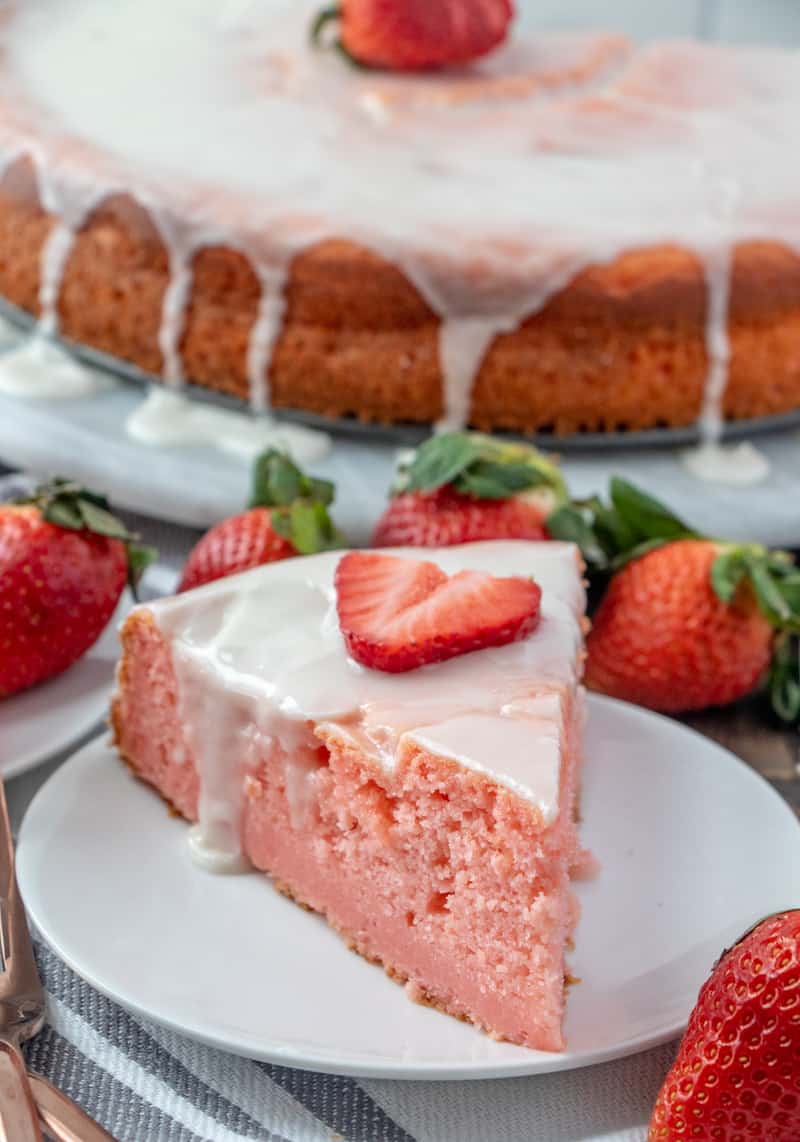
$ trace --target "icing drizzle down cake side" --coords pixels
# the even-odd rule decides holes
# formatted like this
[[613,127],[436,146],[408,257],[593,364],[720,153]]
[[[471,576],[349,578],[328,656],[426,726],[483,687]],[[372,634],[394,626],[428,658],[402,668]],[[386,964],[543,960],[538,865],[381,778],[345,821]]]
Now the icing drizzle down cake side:
[[252,401],[331,414],[559,432],[688,423],[699,417],[712,440],[723,418],[778,412],[800,405],[800,281],[797,166],[793,136],[800,91],[797,53],[673,42],[635,50],[620,36],[586,36],[517,40],[462,73],[410,77],[355,71],[308,46],[312,0],[273,0],[234,6],[201,0],[119,2],[32,0],[3,9],[4,69],[0,93],[0,165],[7,171],[0,197],[0,292],[40,315],[42,327],[118,354],[180,386],[184,377]]
[[511,1041],[553,1051],[563,1045],[565,953],[578,913],[569,882],[582,860],[576,825],[582,730],[581,674],[583,591],[576,549],[557,543],[502,542],[426,552],[447,573],[469,568],[497,575],[533,575],[543,590],[540,625],[522,641],[478,651],[400,675],[368,670],[347,657],[333,606],[333,577],[339,553],[284,561],[169,599],[139,607],[126,622],[113,722],[118,749],[131,768],[195,824],[190,835],[194,856],[203,866],[225,871],[251,862],[298,901],[324,914],[355,948],[409,984],[410,992]]

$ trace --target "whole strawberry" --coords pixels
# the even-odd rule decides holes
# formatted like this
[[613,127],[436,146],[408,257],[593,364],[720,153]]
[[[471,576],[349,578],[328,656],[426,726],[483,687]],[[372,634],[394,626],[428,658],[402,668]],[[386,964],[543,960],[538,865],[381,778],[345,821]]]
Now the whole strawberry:
[[373,536],[373,546],[443,546],[483,540],[518,539],[539,540],[547,538],[545,520],[566,498],[566,488],[557,467],[528,445],[502,442],[477,433],[456,432],[433,436],[423,444],[401,470],[393,496],[378,523]]
[[800,910],[793,910],[764,920],[722,956],[702,988],[675,1061],[659,1093],[649,1127],[648,1142],[690,1142],[697,1139],[713,1142],[794,1142],[800,1138]]
[[594,617],[587,642],[586,683],[591,688],[659,711],[678,712],[729,703],[750,693],[768,669],[775,634],[770,620],[762,611],[749,576],[742,576],[729,598],[720,597],[711,578],[718,561],[735,550],[704,539],[684,539],[671,542],[632,560],[614,575]]
[[324,28],[332,22],[338,23],[339,37],[334,43],[349,59],[363,66],[401,70],[423,70],[463,64],[486,54],[498,46],[506,37],[514,12],[511,0],[341,0],[341,4],[321,10],[312,27],[312,41],[319,44]]
[[249,509],[214,526],[198,542],[187,559],[178,590],[185,591],[256,566],[303,554],[309,554],[342,546],[342,538],[333,525],[327,509],[334,497],[334,487],[330,482],[307,476],[282,452],[271,448],[258,458],[254,472],[254,490]]
[[546,521],[552,537],[577,542],[593,575],[593,594],[606,582],[587,641],[586,682],[594,690],[665,712],[679,712],[732,702],[752,692],[772,665],[770,684],[773,709],[787,721],[800,713],[800,687],[792,638],[800,629],[800,573],[790,555],[755,544],[724,543],[700,535],[653,497],[615,476],[608,505],[596,497],[559,507]]
[[60,478],[36,490],[29,499],[0,504],[0,699],[30,687],[67,669],[94,644],[112,617],[127,582],[134,583],[153,553],[133,545],[133,538],[110,512],[106,499]]

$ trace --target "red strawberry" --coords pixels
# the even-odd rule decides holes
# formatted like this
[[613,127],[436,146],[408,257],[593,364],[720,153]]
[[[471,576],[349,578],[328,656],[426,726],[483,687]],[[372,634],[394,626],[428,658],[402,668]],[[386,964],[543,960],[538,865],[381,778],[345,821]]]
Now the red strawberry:
[[0,504],[0,699],[32,686],[67,669],[92,646],[108,624],[128,580],[134,581],[151,557],[148,552],[131,546],[132,537],[110,513],[106,500],[73,484],[59,479],[35,492],[30,500]]
[[[702,539],[683,539],[661,546],[631,561],[614,575],[597,611],[587,643],[586,682],[593,689],[658,710],[676,712],[729,703],[751,692],[769,665],[775,635],[770,619],[762,610],[743,564],[739,575],[735,559],[745,560],[751,549],[727,547]],[[723,599],[714,586],[725,566],[734,571],[728,599]]]
[[566,489],[557,467],[528,445],[504,443],[477,433],[449,433],[432,437],[418,449],[399,476],[394,495],[378,523],[372,541],[374,546],[441,546],[492,539],[547,539],[545,520],[566,497]]
[[436,564],[371,552],[351,552],[340,559],[335,578],[339,622],[349,654],[368,668],[397,673],[487,647],[498,646],[524,638],[533,631],[539,622],[541,590],[532,580],[517,577],[497,578],[483,572],[462,571],[449,578]]
[[658,1096],[649,1128],[648,1142],[690,1142],[695,1139],[711,1142],[794,1142],[800,1138],[800,910],[793,910],[764,920],[724,954],[700,992],[676,1060]]
[[319,44],[324,27],[332,21],[338,21],[340,37],[336,44],[350,59],[364,66],[401,70],[427,70],[462,64],[484,55],[496,48],[506,37],[514,12],[511,0],[341,0],[341,4],[322,10],[312,26],[312,41]]
[[341,546],[340,538],[326,509],[335,496],[331,482],[308,477],[284,453],[271,449],[257,459],[254,476],[254,491],[249,510],[225,520],[209,530],[194,547],[186,562],[178,590],[185,591],[256,566],[302,554],[307,554]]

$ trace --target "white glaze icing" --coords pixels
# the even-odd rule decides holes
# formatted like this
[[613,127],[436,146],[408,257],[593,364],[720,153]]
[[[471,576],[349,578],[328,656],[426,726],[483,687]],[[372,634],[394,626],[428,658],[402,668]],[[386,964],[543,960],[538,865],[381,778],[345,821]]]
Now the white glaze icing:
[[768,458],[750,443],[746,442],[730,445],[721,445],[712,439],[683,453],[683,463],[698,478],[705,481],[733,486],[751,486],[764,481],[770,473],[770,464]]
[[[731,247],[743,240],[772,237],[800,250],[795,123],[800,97],[800,69],[794,52],[667,42],[634,52],[619,38],[591,35],[514,42],[455,76],[411,77],[358,72],[308,48],[307,28],[318,0],[170,0],[66,0],[60,5],[31,0],[10,10],[3,31],[4,69],[0,85],[0,167],[22,151],[35,154],[44,201],[65,218],[70,233],[103,196],[128,190],[148,208],[168,247],[173,276],[165,299],[160,341],[168,381],[181,380],[180,344],[193,252],[213,239],[244,251],[262,283],[284,269],[297,252],[326,237],[350,238],[398,264],[440,316],[447,425],[464,421],[475,371],[494,336],[540,308],[582,267],[608,261],[624,250],[671,242],[698,252],[707,266],[709,379],[702,431],[712,439],[726,377],[723,347]],[[247,355],[255,405],[267,397],[270,354],[281,317],[280,284],[265,297]],[[69,232],[52,238],[54,265],[69,253]],[[56,270],[45,288],[57,292]]]
[[229,875],[247,871],[251,866],[238,847],[233,849],[226,847],[230,842],[227,830],[223,830],[221,835],[216,835],[215,831],[207,826],[196,824],[188,831],[188,846],[191,859],[197,866],[205,871],[219,875]]
[[[547,822],[558,813],[558,782],[564,699],[579,683],[584,595],[576,552],[569,544],[518,542],[473,544],[424,552],[449,573],[468,567],[502,575],[533,575],[543,589],[541,621],[530,638],[506,646],[479,651],[397,676],[367,669],[348,658],[335,615],[333,576],[342,553],[334,552],[275,563],[180,596],[145,604],[172,645],[182,720],[191,727],[189,744],[196,758],[201,785],[200,818],[204,837],[212,829],[217,848],[238,853],[230,838],[236,835],[244,780],[256,753],[268,747],[282,752],[291,814],[296,824],[313,807],[318,741],[311,733],[314,724],[357,738],[387,770],[395,765],[406,741],[416,741],[494,779],[535,804]],[[417,549],[401,549],[398,553],[419,559]]]
[[465,767],[488,775],[520,796],[535,803],[546,823],[552,821],[558,813],[561,758],[561,740],[558,722],[535,719],[520,719],[499,715],[467,715],[452,718],[440,725],[426,726],[404,735],[435,755],[450,758]]
[[116,384],[111,378],[86,368],[75,358],[41,334],[25,338],[14,348],[0,356],[0,393],[32,400],[70,399],[88,396],[111,389]]
[[269,371],[273,349],[280,333],[285,309],[284,291],[287,277],[287,269],[267,269],[262,267],[259,274],[261,291],[257,316],[249,337],[247,360],[247,372],[250,389],[251,406],[255,412],[262,412],[269,407]]
[[325,433],[284,422],[277,422],[266,416],[254,417],[190,400],[172,389],[153,387],[127,420],[125,426],[127,434],[136,441],[151,446],[212,446],[249,462],[271,445],[286,449],[301,464],[312,463],[326,454],[331,446],[330,437]]

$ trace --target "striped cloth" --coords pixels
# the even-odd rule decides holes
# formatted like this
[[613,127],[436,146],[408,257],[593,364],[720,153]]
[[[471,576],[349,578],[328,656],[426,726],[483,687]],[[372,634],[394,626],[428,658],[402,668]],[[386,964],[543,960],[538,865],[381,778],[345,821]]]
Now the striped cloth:
[[134,1017],[98,993],[76,975],[41,940],[36,942],[37,959],[48,996],[48,1026],[26,1047],[29,1066],[65,1091],[122,1142],[484,1142],[644,1142],[649,1111],[675,1050],[672,1045],[611,1064],[536,1078],[467,1082],[393,1082],[322,1075],[243,1059],[201,1045]]

